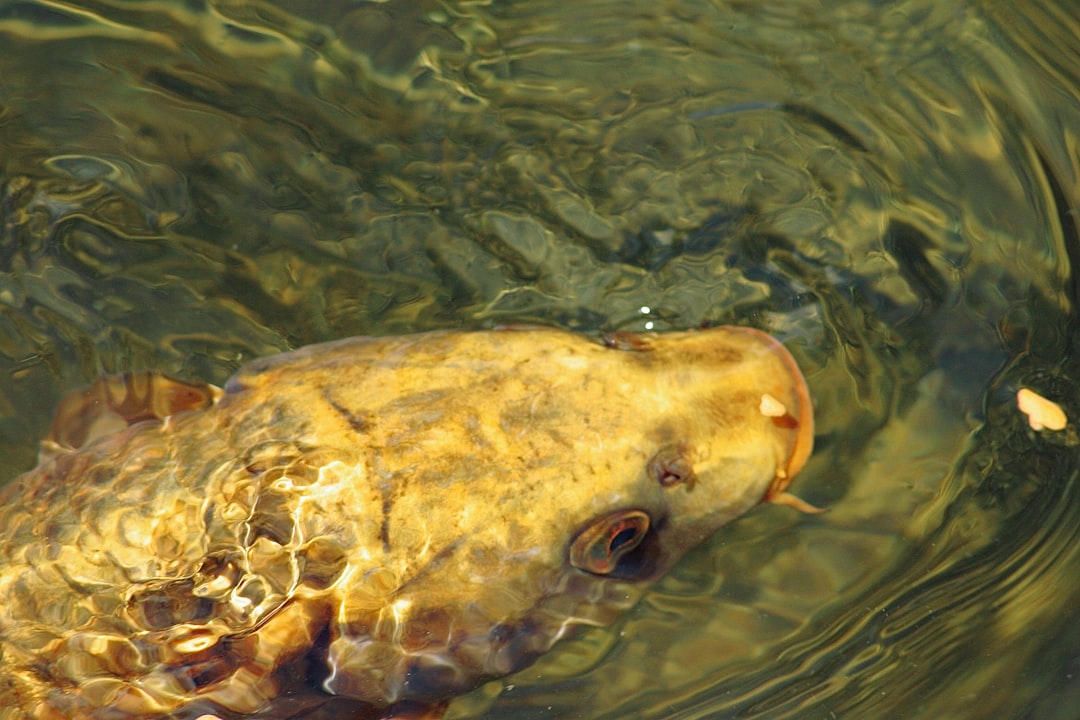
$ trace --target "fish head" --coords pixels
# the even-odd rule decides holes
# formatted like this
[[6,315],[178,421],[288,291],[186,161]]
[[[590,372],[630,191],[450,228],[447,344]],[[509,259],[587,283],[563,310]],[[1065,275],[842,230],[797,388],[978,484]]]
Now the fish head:
[[576,625],[607,625],[638,598],[643,588],[720,527],[764,501],[779,497],[809,456],[814,433],[807,385],[790,355],[777,340],[752,329],[725,327],[651,336],[611,335],[602,344],[562,331],[539,329],[441,335],[414,341],[411,347],[382,348],[378,369],[336,363],[334,403],[349,416],[364,416],[363,441],[369,449],[356,482],[367,495],[368,540],[360,545],[366,557],[380,556],[379,562],[355,560],[339,584],[325,689],[376,703],[435,698],[520,669],[546,651]]

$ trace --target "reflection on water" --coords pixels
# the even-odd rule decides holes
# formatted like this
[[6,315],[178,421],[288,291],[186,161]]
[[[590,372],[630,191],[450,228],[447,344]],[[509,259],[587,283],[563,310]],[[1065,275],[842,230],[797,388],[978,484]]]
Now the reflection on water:
[[1074,311],[1080,171],[1080,21],[1071,3],[909,2],[516,2],[43,2],[0,0],[0,214],[0,447],[5,481],[29,466],[58,394],[105,371],[150,367],[221,383],[242,360],[324,338],[537,320],[582,329],[666,329],[736,321],[782,336],[808,370],[820,420],[817,454],[800,482],[803,495],[831,511],[816,518],[768,507],[726,529],[669,577],[617,628],[587,633],[514,678],[482,688],[453,705],[450,717],[1071,717],[1080,700],[1080,609],[1076,431],[1034,433],[1013,404],[1017,389],[1030,386],[1080,418],[1076,337],[1065,332]]

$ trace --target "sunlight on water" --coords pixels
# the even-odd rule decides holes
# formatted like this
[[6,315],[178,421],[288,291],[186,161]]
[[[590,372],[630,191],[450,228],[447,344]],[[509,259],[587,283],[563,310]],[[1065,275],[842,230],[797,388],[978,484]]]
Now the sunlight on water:
[[[455,700],[449,718],[949,717],[1072,718],[1080,701],[1080,619],[1077,421],[1080,416],[1075,316],[1080,176],[1080,17],[1069,2],[961,1],[681,2],[148,2],[0,0],[0,447],[5,481],[30,468],[60,394],[105,372],[151,368],[221,385],[244,360],[317,341],[353,335],[536,322],[584,330],[666,330],[724,323],[758,326],[782,338],[806,370],[818,417],[817,451],[796,485],[800,495],[829,511],[816,517],[768,506],[724,529],[665,578],[615,627],[588,631],[520,673]],[[1058,403],[1070,421],[1064,430],[1034,430],[1015,402],[1024,387]]]

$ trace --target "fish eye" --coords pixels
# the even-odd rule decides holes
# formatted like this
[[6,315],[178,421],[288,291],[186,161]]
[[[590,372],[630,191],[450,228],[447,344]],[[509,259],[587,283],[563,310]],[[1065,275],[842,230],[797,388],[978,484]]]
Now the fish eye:
[[645,538],[649,530],[650,522],[649,516],[641,510],[623,510],[600,517],[578,534],[571,544],[569,555],[569,560],[571,565],[587,572],[598,575],[610,575],[617,567],[619,560],[638,547]]
[[692,488],[696,480],[692,466],[685,453],[680,448],[673,446],[664,446],[651,459],[648,464],[648,469],[650,473],[662,487],[670,487],[680,484],[686,484],[688,489]]

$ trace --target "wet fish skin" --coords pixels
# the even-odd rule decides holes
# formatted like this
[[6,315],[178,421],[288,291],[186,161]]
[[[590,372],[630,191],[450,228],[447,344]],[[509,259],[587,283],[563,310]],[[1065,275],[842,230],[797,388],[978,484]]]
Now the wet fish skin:
[[[197,717],[197,713],[284,719],[310,682],[371,707],[374,716],[437,711],[444,699],[527,665],[577,624],[605,624],[636,600],[644,586],[716,529],[764,500],[779,500],[812,449],[813,421],[806,384],[786,349],[760,332],[737,327],[639,337],[620,333],[605,344],[553,328],[523,328],[340,340],[254,361],[219,389],[163,379],[137,392],[131,378],[64,403],[42,464],[0,491],[0,704],[0,719]],[[135,422],[129,428],[101,422],[110,409]],[[122,394],[145,394],[133,411]]]

